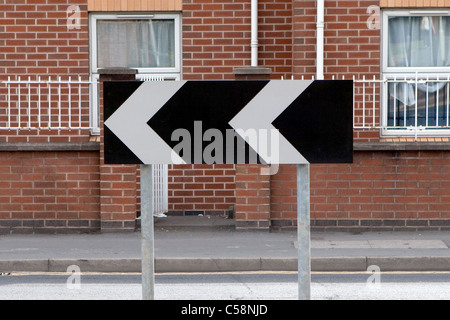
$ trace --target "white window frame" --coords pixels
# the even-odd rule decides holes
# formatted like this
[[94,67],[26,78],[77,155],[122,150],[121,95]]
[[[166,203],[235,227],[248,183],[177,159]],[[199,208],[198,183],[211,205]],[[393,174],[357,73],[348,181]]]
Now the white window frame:
[[387,127],[388,117],[388,89],[387,81],[396,79],[397,80],[407,79],[412,82],[429,78],[430,80],[439,78],[441,80],[448,79],[450,72],[450,67],[388,67],[388,38],[389,34],[388,25],[389,17],[396,16],[396,17],[421,16],[450,16],[450,10],[440,9],[410,9],[394,10],[384,10],[382,14],[381,42],[382,52],[381,62],[382,66],[382,71],[384,82],[382,93],[382,106],[381,113],[382,119],[381,128],[381,136],[403,136],[407,137],[412,136],[430,136],[437,137],[450,136],[450,129],[427,129],[423,127],[391,128]]
[[175,24],[174,31],[175,29],[175,67],[157,68],[136,68],[139,74],[163,74],[172,77],[180,78],[181,68],[181,21],[180,14],[174,13],[155,13],[143,15],[144,14],[113,14],[110,13],[106,14],[90,14],[90,48],[91,74],[98,74],[97,55],[97,21],[102,20],[124,20],[163,19],[174,20]]
[[[175,31],[175,66],[171,68],[136,68],[138,73],[135,78],[138,80],[145,80],[152,77],[169,81],[178,81],[182,80],[182,57],[181,52],[182,48],[181,43],[181,15],[177,13],[131,14],[133,13],[97,13],[89,15],[89,34],[90,56],[90,73],[92,81],[98,82],[100,77],[98,71],[99,69],[97,63],[97,20],[116,20],[169,19],[173,19],[175,23],[174,29]],[[92,114],[98,114],[99,107],[99,95],[98,88],[96,85],[91,92],[90,96],[91,98]],[[100,135],[100,128],[91,131],[91,135]]]

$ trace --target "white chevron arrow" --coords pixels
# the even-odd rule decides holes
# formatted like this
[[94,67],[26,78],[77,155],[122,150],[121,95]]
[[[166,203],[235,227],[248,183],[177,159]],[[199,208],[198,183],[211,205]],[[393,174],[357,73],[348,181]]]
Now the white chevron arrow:
[[185,164],[185,161],[177,154],[172,149],[147,123],[170,98],[184,85],[186,81],[177,81],[173,82],[145,82],[127,99],[125,103],[110,116],[104,123],[144,164],[153,163],[166,163]]
[[286,81],[276,80],[268,83],[229,123],[236,131],[259,155],[267,164],[276,164],[278,159],[280,163],[289,164],[287,163],[298,164],[307,164],[308,162],[297,150],[283,135],[279,134],[278,146],[270,146],[269,150],[276,150],[278,147],[278,153],[283,159],[273,158],[265,152],[261,152],[257,141],[248,138],[245,134],[249,130],[254,130],[258,133],[261,128],[269,131],[273,130],[277,130],[271,123],[314,81],[300,80]]

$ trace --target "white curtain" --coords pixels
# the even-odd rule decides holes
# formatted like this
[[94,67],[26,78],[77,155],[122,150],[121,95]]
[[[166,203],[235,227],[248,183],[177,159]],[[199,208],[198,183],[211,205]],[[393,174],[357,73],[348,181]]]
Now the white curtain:
[[142,68],[154,68],[175,67],[175,49],[174,20],[155,20],[98,20],[97,25],[97,61],[98,68],[119,67]]
[[423,16],[419,17],[391,17],[389,20],[389,42],[388,67],[437,67],[450,66],[450,17],[434,16]]
[[[415,72],[417,67],[429,68],[430,73],[438,67],[450,67],[450,17],[445,16],[413,16],[411,17],[390,17],[388,29],[388,67],[396,67],[411,68],[411,72]],[[413,115],[416,102],[416,89],[414,84],[399,83],[389,83],[389,93],[392,98],[398,100],[397,106],[400,106],[400,102],[404,106],[412,107],[407,113]],[[431,97],[435,97],[446,84],[445,82],[430,82],[417,84],[418,93],[424,92]],[[409,115],[405,125],[414,123],[414,120]],[[419,110],[424,108],[419,105]]]

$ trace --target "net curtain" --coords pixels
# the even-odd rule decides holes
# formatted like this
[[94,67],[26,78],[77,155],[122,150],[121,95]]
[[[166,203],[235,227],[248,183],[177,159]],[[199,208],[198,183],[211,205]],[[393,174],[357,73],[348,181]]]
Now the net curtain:
[[137,20],[133,21],[107,20],[98,21],[97,28],[97,38],[98,68],[118,67],[141,68],[154,68],[175,67],[174,20]]

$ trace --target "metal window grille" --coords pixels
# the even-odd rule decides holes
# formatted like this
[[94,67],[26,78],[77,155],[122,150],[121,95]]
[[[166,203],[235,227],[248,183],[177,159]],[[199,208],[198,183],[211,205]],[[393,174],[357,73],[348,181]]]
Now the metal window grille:
[[[154,189],[153,214],[159,217],[164,217],[164,215],[168,210],[168,164],[156,164],[152,165],[153,175],[153,191]],[[142,81],[166,81],[165,77],[160,75],[143,75],[140,77]]]
[[38,77],[33,80],[29,77],[26,79],[19,77],[14,81],[9,76],[7,81],[1,81],[0,95],[6,98],[0,100],[2,107],[0,113],[0,129],[17,130],[37,130],[88,129],[99,132],[99,115],[97,105],[91,100],[93,90],[98,90],[98,82],[91,79],[83,81],[81,77],[63,79],[60,77],[54,78],[50,77],[46,78]]

